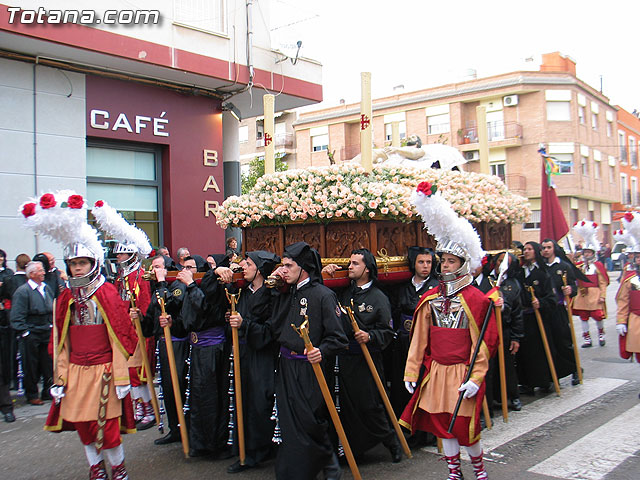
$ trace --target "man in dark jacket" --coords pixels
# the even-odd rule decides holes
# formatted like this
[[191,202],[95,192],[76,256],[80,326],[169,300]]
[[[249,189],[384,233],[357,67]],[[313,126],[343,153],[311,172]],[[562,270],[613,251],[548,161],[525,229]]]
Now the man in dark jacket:
[[[26,267],[27,283],[18,288],[13,295],[10,319],[12,327],[21,338],[20,347],[23,360],[24,380],[27,402],[33,405],[42,405],[44,400],[50,399],[49,390],[52,383],[53,371],[52,362],[47,350],[51,332],[53,305],[53,294],[44,281],[46,272],[41,262],[29,262]],[[42,375],[44,382],[40,400],[38,397],[38,381]]]

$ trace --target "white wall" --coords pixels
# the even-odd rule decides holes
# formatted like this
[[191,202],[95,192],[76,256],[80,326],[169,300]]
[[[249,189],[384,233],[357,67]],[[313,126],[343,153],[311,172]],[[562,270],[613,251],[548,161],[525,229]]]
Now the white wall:
[[[18,212],[19,205],[31,197],[59,189],[73,189],[84,196],[86,190],[85,113],[85,79],[83,75],[11,60],[0,59],[0,151],[0,247],[6,251],[10,266],[14,266],[13,259],[20,253],[33,254],[44,251],[51,251],[59,259],[58,266],[62,266],[62,247],[46,239],[36,237],[28,230],[22,228],[22,217]],[[36,84],[36,94],[34,95],[34,69]],[[36,106],[34,123],[34,98]]]

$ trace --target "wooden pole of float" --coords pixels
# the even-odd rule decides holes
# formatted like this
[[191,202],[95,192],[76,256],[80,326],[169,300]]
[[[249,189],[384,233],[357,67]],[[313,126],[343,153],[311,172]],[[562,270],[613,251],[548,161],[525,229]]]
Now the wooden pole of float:
[[400,132],[399,123],[398,121],[394,121],[391,125],[392,125],[392,135],[391,146],[395,147],[399,147],[401,146],[400,137]]
[[371,81],[371,72],[361,72],[361,104],[360,127],[360,137],[361,159],[362,165],[366,172],[372,172],[372,127],[371,123],[372,119]]
[[488,134],[486,109],[482,106],[478,106],[476,109],[476,118],[479,147],[480,165],[480,173],[486,174],[490,174],[489,159]]
[[270,174],[275,173],[275,158],[274,129],[275,131],[274,122],[274,113],[275,99],[274,95],[268,94],[263,96],[264,122],[264,133],[265,167],[265,174]]

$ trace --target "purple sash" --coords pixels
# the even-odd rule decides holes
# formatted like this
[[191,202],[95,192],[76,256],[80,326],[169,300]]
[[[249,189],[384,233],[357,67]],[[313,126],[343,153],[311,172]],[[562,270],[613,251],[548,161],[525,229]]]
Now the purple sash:
[[212,346],[220,344],[224,342],[226,338],[224,332],[224,327],[214,327],[209,329],[198,332],[191,332],[190,337],[190,344],[196,347],[205,347]]
[[280,352],[282,356],[286,358],[291,360],[295,360],[308,361],[307,357],[308,356],[295,353],[289,349],[283,346],[280,347]]

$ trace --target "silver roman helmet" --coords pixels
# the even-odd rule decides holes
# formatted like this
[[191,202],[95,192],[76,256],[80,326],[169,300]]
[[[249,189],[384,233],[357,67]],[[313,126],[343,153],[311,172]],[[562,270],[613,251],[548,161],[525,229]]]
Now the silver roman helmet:
[[446,273],[437,272],[444,289],[444,294],[448,296],[454,294],[472,282],[473,278],[471,272],[481,265],[481,260],[484,255],[479,236],[469,221],[459,216],[453,209],[450,203],[437,191],[437,187],[427,182],[422,182],[411,196],[411,201],[422,218],[429,233],[435,237],[437,244],[435,251],[440,256],[445,253],[454,255],[462,259],[462,264],[456,272]]
[[95,217],[99,227],[118,242],[112,252],[116,254],[123,253],[131,254],[127,260],[119,263],[120,276],[126,276],[130,273],[140,268],[142,261],[152,250],[149,240],[145,232],[125,220],[119,212],[104,201],[98,200],[92,209],[92,213]]
[[86,222],[87,210],[83,197],[70,190],[63,190],[52,193],[43,194],[38,198],[24,203],[20,208],[22,214],[25,218],[25,226],[32,229],[36,233],[47,237],[63,245],[65,263],[75,258],[88,258],[92,263],[92,270],[82,277],[69,277],[69,283],[75,298],[81,301],[88,299],[104,281],[104,277],[100,273],[104,256],[104,250],[98,239],[98,232]]

